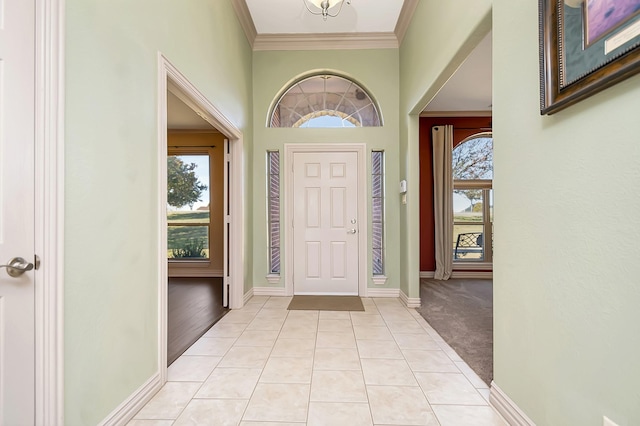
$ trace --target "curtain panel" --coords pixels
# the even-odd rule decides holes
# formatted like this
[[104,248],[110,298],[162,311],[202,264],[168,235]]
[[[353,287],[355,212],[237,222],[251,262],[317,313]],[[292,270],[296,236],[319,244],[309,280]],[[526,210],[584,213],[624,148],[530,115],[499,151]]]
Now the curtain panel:
[[453,266],[452,252],[453,248],[453,188],[452,167],[453,125],[432,126],[433,161],[434,183],[434,205],[435,227],[435,255],[436,267],[434,278],[440,280],[447,280],[451,277]]

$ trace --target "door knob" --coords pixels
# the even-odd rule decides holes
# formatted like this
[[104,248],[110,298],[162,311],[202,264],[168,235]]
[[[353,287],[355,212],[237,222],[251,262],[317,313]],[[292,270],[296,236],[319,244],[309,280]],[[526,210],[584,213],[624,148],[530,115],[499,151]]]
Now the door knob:
[[32,270],[34,267],[33,263],[27,262],[24,258],[20,257],[15,257],[10,260],[7,265],[0,265],[0,268],[5,267],[7,268],[7,273],[13,277],[17,277],[23,274],[24,272]]
[[353,228],[349,230],[346,232],[349,234],[356,234],[356,232],[357,232],[355,228]]

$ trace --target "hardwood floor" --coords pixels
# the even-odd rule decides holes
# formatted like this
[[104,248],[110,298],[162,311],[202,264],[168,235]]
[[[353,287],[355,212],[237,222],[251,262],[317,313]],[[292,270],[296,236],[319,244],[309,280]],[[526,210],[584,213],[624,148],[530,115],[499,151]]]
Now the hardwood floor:
[[170,365],[195,342],[228,311],[223,305],[222,278],[170,278],[168,285],[168,336],[167,355],[168,365]]

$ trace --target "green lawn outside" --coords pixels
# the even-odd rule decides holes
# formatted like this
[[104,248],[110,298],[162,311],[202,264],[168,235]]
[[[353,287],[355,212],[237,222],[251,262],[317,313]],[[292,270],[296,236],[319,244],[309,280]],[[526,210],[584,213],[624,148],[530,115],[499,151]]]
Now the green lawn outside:
[[[168,221],[170,225],[168,228],[168,258],[174,258],[174,249],[184,249],[190,246],[198,245],[204,248],[205,257],[189,257],[192,258],[208,258],[209,254],[208,246],[209,234],[208,236],[209,211],[203,211],[197,210],[195,211],[173,211],[168,213]],[[178,226],[182,224],[202,224],[202,226]]]

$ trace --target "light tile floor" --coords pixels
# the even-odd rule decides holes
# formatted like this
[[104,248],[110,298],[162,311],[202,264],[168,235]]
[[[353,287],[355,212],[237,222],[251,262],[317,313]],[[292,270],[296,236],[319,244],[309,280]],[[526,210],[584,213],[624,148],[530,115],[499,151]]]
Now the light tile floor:
[[254,296],[243,309],[231,311],[168,369],[168,382],[136,415],[129,426],[228,425],[296,425],[379,425],[502,426],[507,424],[488,404],[489,389],[415,310],[406,308],[398,298],[362,299],[366,312],[287,311],[291,297]]

